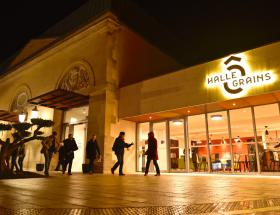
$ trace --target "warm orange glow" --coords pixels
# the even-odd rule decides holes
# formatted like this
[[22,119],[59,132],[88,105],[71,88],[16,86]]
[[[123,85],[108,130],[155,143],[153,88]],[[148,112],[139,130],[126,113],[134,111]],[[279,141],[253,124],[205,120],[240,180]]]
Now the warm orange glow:
[[242,55],[233,55],[235,56],[230,56],[224,59],[221,63],[221,71],[219,72],[213,73],[207,76],[205,82],[206,88],[219,88],[224,96],[228,98],[235,98],[242,97],[246,95],[250,89],[267,85],[274,83],[276,81],[277,77],[273,70],[257,71],[252,71],[246,60],[246,56]]

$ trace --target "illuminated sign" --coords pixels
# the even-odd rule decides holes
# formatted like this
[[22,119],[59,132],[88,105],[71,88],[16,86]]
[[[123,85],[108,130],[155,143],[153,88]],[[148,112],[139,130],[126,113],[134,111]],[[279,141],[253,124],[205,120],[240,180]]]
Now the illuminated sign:
[[249,89],[259,86],[262,86],[274,82],[276,78],[273,71],[269,71],[251,72],[249,68],[242,61],[241,63],[242,58],[235,56],[231,56],[224,62],[225,68],[223,72],[219,73],[212,74],[206,77],[206,84],[207,88],[218,87],[222,90],[223,94],[231,98],[236,98],[245,95]]

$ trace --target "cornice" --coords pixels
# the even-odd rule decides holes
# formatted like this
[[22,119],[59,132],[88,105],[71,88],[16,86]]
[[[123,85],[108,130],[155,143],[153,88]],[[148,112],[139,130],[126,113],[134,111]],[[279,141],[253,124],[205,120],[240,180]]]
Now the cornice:
[[25,60],[21,63],[10,69],[4,74],[0,76],[0,80],[4,81],[29,68],[36,64],[37,64],[45,60],[67,47],[73,44],[82,40],[83,39],[92,35],[92,33],[104,33],[108,32],[109,33],[115,30],[120,28],[120,23],[116,16],[110,12],[106,12],[106,13],[102,15],[98,18],[96,18],[90,22],[86,25],[82,27],[55,41],[48,46],[44,49],[32,56]]

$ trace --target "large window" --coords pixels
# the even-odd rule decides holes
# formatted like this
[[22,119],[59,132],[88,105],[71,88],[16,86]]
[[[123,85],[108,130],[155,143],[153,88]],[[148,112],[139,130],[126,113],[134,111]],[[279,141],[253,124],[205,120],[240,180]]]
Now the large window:
[[185,170],[185,150],[184,131],[184,119],[177,119],[169,122],[169,136],[170,156],[170,169],[178,171]]
[[258,144],[259,153],[261,169],[263,171],[280,171],[279,147],[280,131],[280,123],[279,108],[278,104],[271,104],[269,105],[258,106],[254,108],[255,111],[256,125]]
[[255,144],[255,140],[253,126],[252,115],[251,108],[243,108],[241,109],[231,110],[230,112],[231,132],[232,136],[233,154],[233,163],[234,171],[239,172],[253,172],[257,171],[257,164]]
[[205,116],[206,115],[202,114],[201,115],[197,115],[188,117],[188,125],[189,152],[190,156],[189,159],[189,163],[190,171],[208,171],[208,153],[207,144],[206,131]]
[[[146,157],[144,154],[147,149],[146,141],[149,130],[153,130],[158,141],[159,167],[164,171],[175,171],[206,172],[210,171],[215,172],[224,172],[247,173],[261,171],[280,171],[280,114],[279,103],[264,105],[230,110],[190,116],[183,118],[159,122],[143,123],[138,124],[138,136],[137,155],[138,162],[137,171],[144,171],[145,167]],[[188,144],[184,143],[187,139]],[[153,165],[150,170],[153,170]],[[185,148],[187,144],[188,148]]]
[[231,157],[230,142],[228,130],[228,119],[226,110],[221,112],[217,112],[208,114],[208,120],[209,142],[210,153],[211,163],[211,167],[212,171],[231,171]]

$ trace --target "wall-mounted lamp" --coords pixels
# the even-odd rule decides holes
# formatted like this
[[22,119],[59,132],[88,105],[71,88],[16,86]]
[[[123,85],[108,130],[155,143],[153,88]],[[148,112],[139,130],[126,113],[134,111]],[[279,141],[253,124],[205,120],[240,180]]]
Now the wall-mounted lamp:
[[22,111],[23,112],[20,112],[18,116],[20,124],[21,123],[25,122],[26,117],[26,113]]
[[37,106],[35,106],[32,110],[32,114],[31,118],[33,119],[34,118],[38,118],[39,114],[39,112],[37,108]]

